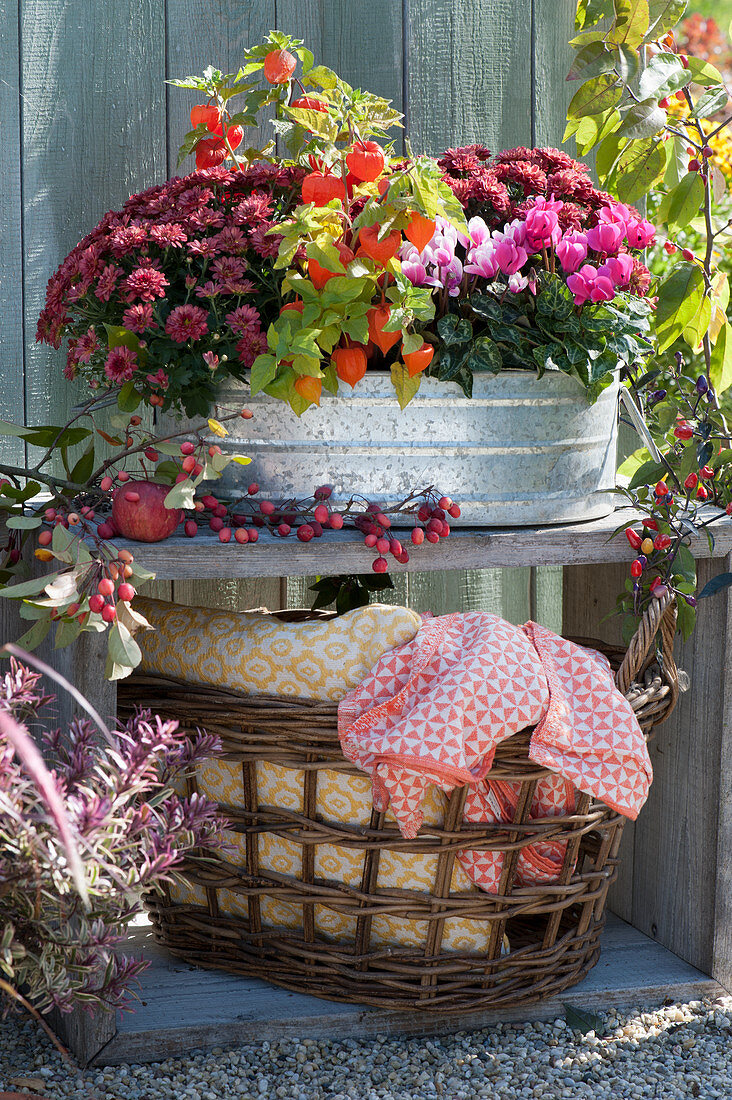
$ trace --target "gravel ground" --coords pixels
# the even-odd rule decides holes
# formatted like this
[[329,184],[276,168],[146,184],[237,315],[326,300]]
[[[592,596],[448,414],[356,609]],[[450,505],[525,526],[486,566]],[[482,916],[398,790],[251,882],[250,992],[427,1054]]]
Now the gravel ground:
[[147,1065],[125,1065],[81,1072],[74,1064],[66,1064],[34,1024],[16,1017],[0,1022],[0,1090],[15,1091],[42,1086],[45,1100],[229,1100],[326,1100],[478,1100],[521,1100],[525,1098],[618,1100],[690,1098],[732,1100],[732,997],[670,1005],[655,1012],[638,1010],[602,1013],[603,1028],[583,1036],[560,1019],[547,1023],[504,1025],[438,1038],[321,1041],[296,1039],[256,1044]]

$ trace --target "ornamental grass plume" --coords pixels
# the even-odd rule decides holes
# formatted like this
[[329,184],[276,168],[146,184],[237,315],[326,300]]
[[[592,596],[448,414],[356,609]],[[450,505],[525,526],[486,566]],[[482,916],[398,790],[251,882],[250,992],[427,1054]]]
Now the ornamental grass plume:
[[[196,761],[218,750],[218,739],[202,733],[190,738],[173,723],[141,709],[106,742],[91,720],[74,719],[67,730],[45,728],[41,709],[53,700],[39,693],[40,675],[12,658],[9,669],[0,680],[0,791],[0,997],[8,1007],[19,1002],[35,1014],[54,1008],[66,1013],[76,1005],[109,1009],[127,1006],[132,984],[148,963],[118,952],[132,919],[141,912],[140,895],[172,880],[184,856],[197,848],[197,859],[222,846],[223,822],[212,803],[195,794],[187,797],[178,793],[182,777]],[[18,726],[21,738],[41,740],[53,787],[52,797],[38,781],[38,771],[18,749]],[[83,859],[84,891],[79,890],[67,852],[75,846]],[[62,840],[57,823],[60,803],[68,834]]]

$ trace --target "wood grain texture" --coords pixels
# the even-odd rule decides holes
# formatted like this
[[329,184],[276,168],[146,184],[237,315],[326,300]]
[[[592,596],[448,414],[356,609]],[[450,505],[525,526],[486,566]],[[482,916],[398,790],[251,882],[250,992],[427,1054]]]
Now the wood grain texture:
[[165,34],[162,0],[124,0],[91,6],[83,0],[20,0],[20,14],[23,85],[23,231],[25,247],[26,399],[29,413],[37,423],[61,416],[76,397],[75,388],[62,379],[63,354],[34,343],[36,319],[43,305],[46,281],[68,252],[110,208],[118,208],[130,194],[165,178]]
[[[715,899],[723,728],[725,679],[728,674],[729,651],[725,652],[729,610],[727,592],[699,604],[697,628],[689,641],[678,648],[677,664],[687,672],[693,689],[681,697],[675,713],[658,731],[649,748],[655,777],[648,800],[635,825],[633,900],[632,924],[652,936],[689,962],[710,972],[714,963]],[[700,587],[720,571],[720,562],[699,562],[698,575]],[[718,929],[718,944],[730,935],[729,925]]]
[[532,99],[531,78],[531,0],[416,0],[410,0],[408,37],[409,135],[416,151],[437,154],[449,146],[481,141],[494,150],[531,142]]
[[[284,577],[368,572],[374,555],[352,531],[328,532],[318,543],[303,544],[294,539],[282,540],[263,532],[255,545],[222,544],[212,533],[202,531],[194,541],[178,535],[158,544],[117,543],[132,549],[141,564],[155,572],[158,579],[207,579],[268,576]],[[627,544],[620,538],[610,538],[614,528],[634,514],[628,510],[589,523],[540,528],[494,529],[461,528],[453,530],[448,540],[413,553],[407,566],[395,563],[389,567],[394,575],[417,571],[431,572],[458,569],[486,569],[509,566],[529,566],[537,561],[556,566],[571,562],[582,565],[628,562]],[[715,556],[732,552],[732,521],[725,516],[715,527]],[[706,538],[702,534],[691,537],[691,550],[699,560],[708,559],[710,553]]]
[[[583,565],[569,566],[564,568],[563,620],[562,633],[579,637],[597,637],[610,643],[621,643],[622,619],[618,616],[607,617],[615,607],[617,595],[621,590],[627,574],[627,564],[613,564],[600,567]],[[609,889],[607,902],[609,909],[626,921],[631,921],[633,914],[634,856],[634,823],[627,821],[624,827],[619,854],[618,876]]]
[[533,67],[532,71],[533,97],[533,144],[539,146],[560,147],[566,123],[566,109],[578,84],[565,82],[574,53],[567,43],[574,35],[576,0],[533,0]]
[[295,1037],[339,1040],[350,1037],[364,1038],[378,1034],[403,1035],[438,1035],[510,1021],[546,1020],[563,1016],[565,1003],[604,1011],[609,1006],[660,1006],[666,998],[682,1001],[721,993],[721,986],[612,915],[603,936],[601,960],[582,982],[558,996],[533,1005],[494,1013],[444,1014],[387,1012],[357,1005],[335,1003],[273,987],[255,979],[239,978],[220,972],[194,969],[165,953],[142,928],[135,932],[129,946],[136,958],[141,950],[151,959],[152,967],[141,976],[141,1002],[134,1011],[118,1019],[117,1034],[95,1058],[94,1065],[113,1065],[125,1062],[148,1062],[227,1045]]
[[117,1022],[115,1013],[96,1010],[93,1014],[77,1010],[71,1013],[61,1013],[54,1009],[46,1017],[48,1024],[65,1045],[72,1051],[80,1066],[84,1068],[91,1064],[101,1064],[95,1060],[104,1057],[104,1049],[117,1035]]
[[[241,64],[244,51],[251,46],[257,45],[275,24],[276,0],[249,0],[245,3],[232,3],[228,0],[166,0],[167,79],[201,74],[208,64],[212,64],[223,71],[236,73]],[[195,167],[194,157],[188,157],[180,167],[176,167],[178,149],[184,134],[190,130],[190,107],[201,99],[197,93],[169,86],[167,90],[168,144],[168,174],[172,176],[193,171]],[[245,131],[244,145],[248,146],[266,142],[274,135],[264,126],[258,130],[250,128]],[[237,100],[232,100],[232,111],[237,110]]]
[[[18,0],[0,0],[0,123],[2,139],[2,169],[0,173],[0,318],[0,360],[2,375],[0,387],[0,419],[23,422],[24,413],[22,197],[21,180],[21,99],[19,55]],[[12,437],[0,437],[0,459],[12,464],[22,461],[24,453],[23,442]]]
[[[732,610],[728,597],[726,629],[724,635],[724,647],[720,672],[722,687],[722,715],[719,772],[718,816],[716,826],[716,878],[714,904],[714,930],[710,971],[728,991],[732,991],[732,639]],[[728,557],[725,563],[726,571],[732,571],[732,558]]]

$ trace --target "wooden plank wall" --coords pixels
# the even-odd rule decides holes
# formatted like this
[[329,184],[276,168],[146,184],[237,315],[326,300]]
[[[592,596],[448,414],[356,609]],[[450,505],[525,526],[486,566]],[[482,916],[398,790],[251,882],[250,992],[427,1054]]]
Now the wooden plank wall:
[[[33,342],[46,281],[70,248],[108,209],[118,207],[130,193],[174,174],[178,144],[194,94],[167,87],[164,79],[200,71],[210,61],[234,71],[244,48],[275,26],[306,39],[316,57],[338,70],[350,83],[382,93],[406,113],[406,132],[415,150],[436,153],[451,145],[481,140],[494,150],[520,144],[559,144],[568,94],[564,81],[575,0],[273,0],[105,0],[92,6],[88,0],[0,0],[3,33],[0,39],[0,131],[3,135],[0,183],[0,369],[0,417],[44,422],[75,401],[77,393],[62,379],[63,355]],[[545,570],[489,570],[436,575],[414,574],[398,580],[392,599],[438,613],[471,607],[492,610],[518,622],[534,616],[558,628],[561,604],[560,569]],[[307,598],[307,578],[288,582],[178,584],[158,586],[160,596],[220,606],[293,605]],[[14,440],[3,453],[19,455]]]

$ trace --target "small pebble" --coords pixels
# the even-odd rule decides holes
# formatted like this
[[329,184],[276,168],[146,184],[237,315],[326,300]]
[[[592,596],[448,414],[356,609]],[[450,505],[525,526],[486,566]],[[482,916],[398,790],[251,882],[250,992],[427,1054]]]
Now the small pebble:
[[390,1037],[384,1034],[368,1039],[284,1039],[251,1043],[228,1050],[221,1047],[152,1064],[104,1067],[83,1071],[73,1062],[65,1062],[35,1023],[20,1015],[11,1015],[0,1023],[0,1093],[18,1091],[13,1079],[44,1077],[44,1100],[275,1100],[535,1100],[688,1100],[732,1100],[732,996],[663,1007],[599,1012],[604,1025],[583,1036],[560,1018],[546,1023],[506,1024],[439,1037]]

